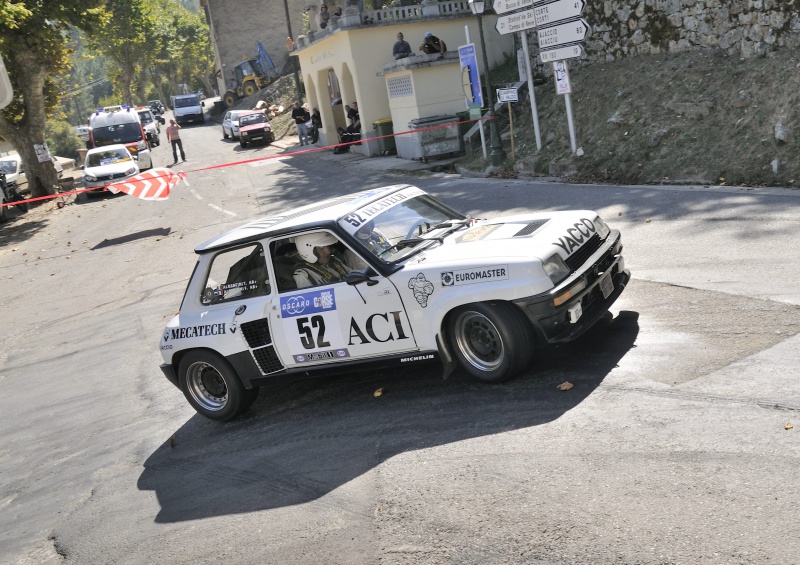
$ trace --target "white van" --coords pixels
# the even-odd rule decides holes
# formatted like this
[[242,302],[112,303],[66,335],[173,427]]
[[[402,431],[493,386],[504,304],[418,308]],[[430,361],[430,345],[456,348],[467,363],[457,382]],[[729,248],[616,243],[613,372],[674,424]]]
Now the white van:
[[171,98],[171,105],[173,112],[174,118],[179,125],[197,121],[204,124],[205,118],[203,109],[205,104],[200,98],[199,94],[195,93],[190,94],[174,95]]
[[150,169],[153,165],[149,146],[146,135],[137,111],[126,105],[104,107],[95,111],[89,118],[90,132],[90,148],[119,144],[124,144],[137,161],[140,170]]

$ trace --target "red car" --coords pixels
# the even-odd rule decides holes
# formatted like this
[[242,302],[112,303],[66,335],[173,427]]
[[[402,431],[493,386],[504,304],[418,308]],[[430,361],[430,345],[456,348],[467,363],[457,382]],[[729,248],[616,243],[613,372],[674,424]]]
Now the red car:
[[274,134],[268,121],[263,111],[253,111],[239,116],[239,137],[241,147],[245,148],[250,142],[261,141],[266,144],[274,142]]

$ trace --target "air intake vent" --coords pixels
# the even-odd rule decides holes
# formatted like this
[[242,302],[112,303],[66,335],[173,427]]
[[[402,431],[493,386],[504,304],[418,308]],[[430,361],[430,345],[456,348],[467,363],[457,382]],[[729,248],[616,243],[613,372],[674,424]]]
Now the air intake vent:
[[538,220],[528,224],[522,229],[512,237],[521,237],[530,235],[540,228],[546,224],[550,220]]
[[273,373],[281,370],[284,368],[282,364],[279,360],[272,346],[268,346],[252,350],[253,356],[261,370],[265,374]]
[[568,257],[565,261],[571,272],[577,271],[596,250],[602,245],[602,241],[596,233],[588,240],[574,253]]
[[271,343],[271,337],[267,319],[262,319],[251,322],[243,323],[241,326],[241,331],[251,350]]

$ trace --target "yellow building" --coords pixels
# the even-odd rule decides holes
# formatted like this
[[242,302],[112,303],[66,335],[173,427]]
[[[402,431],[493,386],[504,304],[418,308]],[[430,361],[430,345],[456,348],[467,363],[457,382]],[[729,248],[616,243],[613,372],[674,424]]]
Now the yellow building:
[[[321,144],[329,145],[338,142],[337,128],[348,128],[345,106],[357,102],[361,122],[362,144],[351,149],[367,155],[379,154],[380,148],[373,126],[375,121],[391,119],[395,133],[407,131],[410,121],[436,116],[453,115],[466,109],[458,52],[458,47],[467,43],[466,29],[479,52],[480,43],[477,17],[472,14],[466,0],[450,1],[424,0],[423,4],[359,11],[357,6],[347,7],[340,18],[332,17],[326,29],[319,29],[313,16],[311,30],[308,35],[299,37],[294,55],[298,57],[309,105],[320,110],[323,126],[320,136]],[[482,17],[489,65],[496,66],[514,49],[512,35],[500,35],[495,30],[496,14]],[[419,49],[426,32],[430,32],[445,42],[448,52],[441,61],[437,55],[425,55]],[[398,32],[402,32],[416,55],[395,61],[391,51]],[[410,134],[396,138],[399,155],[406,157],[410,154],[414,136]],[[478,61],[482,73],[482,60]]]

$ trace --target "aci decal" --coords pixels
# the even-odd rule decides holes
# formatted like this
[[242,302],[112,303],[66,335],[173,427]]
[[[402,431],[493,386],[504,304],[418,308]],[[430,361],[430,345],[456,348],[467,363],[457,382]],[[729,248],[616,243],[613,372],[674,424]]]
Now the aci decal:
[[559,242],[553,242],[553,245],[560,246],[569,256],[573,250],[579,248],[582,244],[596,233],[596,228],[591,220],[583,218],[565,231],[566,235],[559,238]]
[[216,335],[222,335],[227,333],[225,323],[211,324],[170,329],[166,330],[163,338],[165,342],[171,340],[201,337],[206,337]]
[[321,290],[308,292],[287,297],[281,297],[280,302],[281,313],[284,318],[336,310],[336,304],[333,290]]
[[327,360],[350,357],[348,349],[339,349],[335,350],[329,350],[304,354],[292,355],[296,363],[301,363]]
[[441,272],[441,280],[442,286],[457,286],[469,284],[495,281],[508,279],[508,265],[498,265],[500,266],[482,267],[453,271]]
[[355,345],[362,345],[374,342],[383,343],[396,340],[409,339],[404,330],[401,317],[402,311],[394,311],[387,313],[378,313],[370,315],[366,320],[362,330],[355,318],[351,318],[350,326],[349,345],[354,345],[354,339],[360,340]]
[[434,291],[434,285],[425,278],[424,274],[420,273],[408,281],[408,288],[412,290],[415,299],[421,307],[425,308],[428,302],[428,298]]

